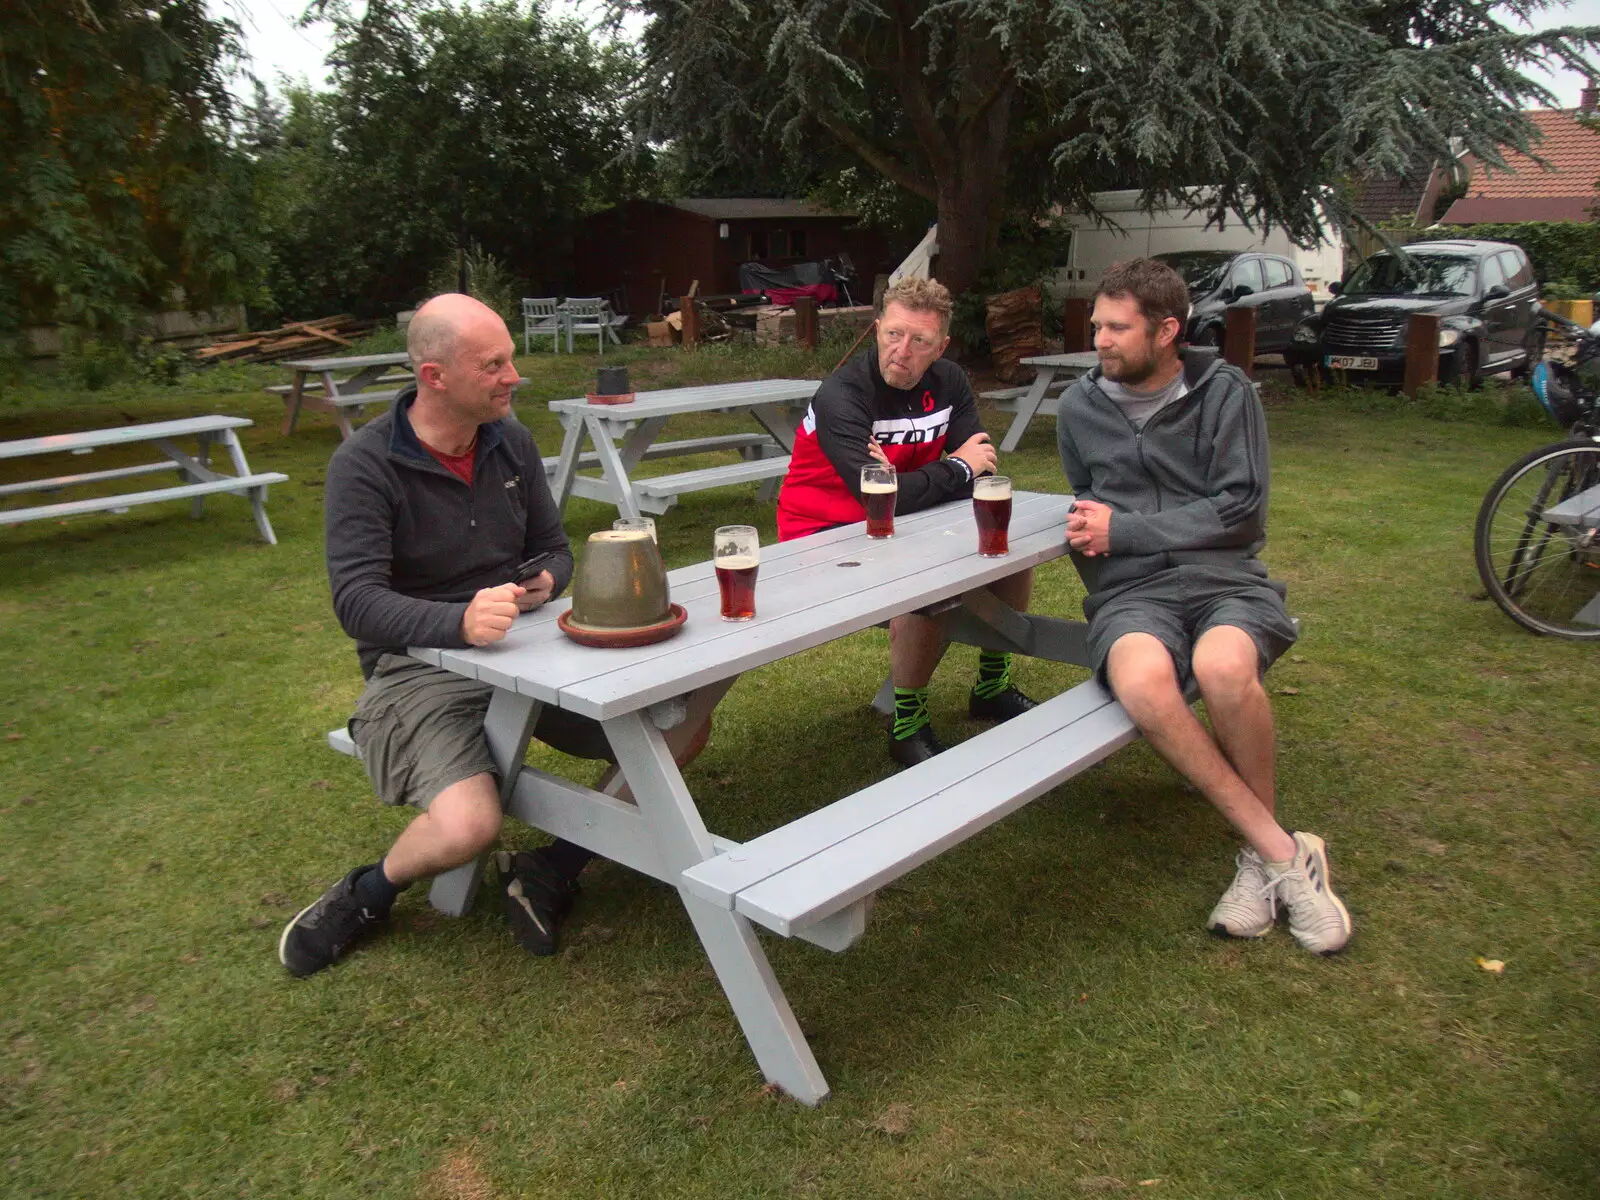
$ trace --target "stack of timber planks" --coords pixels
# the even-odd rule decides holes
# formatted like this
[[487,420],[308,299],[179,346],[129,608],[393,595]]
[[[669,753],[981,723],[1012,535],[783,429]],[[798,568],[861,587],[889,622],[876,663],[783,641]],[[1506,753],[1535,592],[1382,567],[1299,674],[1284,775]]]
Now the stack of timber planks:
[[337,353],[353,346],[354,340],[377,326],[376,320],[357,319],[348,313],[309,321],[291,323],[277,329],[230,335],[190,352],[190,357],[201,366],[222,361],[256,363],[292,357]]

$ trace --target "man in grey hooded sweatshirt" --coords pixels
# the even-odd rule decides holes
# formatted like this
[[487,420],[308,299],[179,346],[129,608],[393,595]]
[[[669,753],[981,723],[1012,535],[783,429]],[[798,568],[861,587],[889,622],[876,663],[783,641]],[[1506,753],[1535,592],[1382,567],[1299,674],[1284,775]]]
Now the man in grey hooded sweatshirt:
[[[1283,603],[1284,587],[1269,578],[1257,555],[1264,544],[1269,480],[1264,412],[1246,375],[1210,353],[1178,349],[1190,301],[1182,277],[1159,260],[1139,259],[1112,266],[1097,288],[1092,318],[1099,365],[1063,394],[1057,438],[1064,471],[1077,498],[1065,534],[1088,594],[1084,602],[1093,665],[1152,746],[1203,793],[1248,844],[1236,857],[1237,874],[1208,919],[1208,928],[1226,936],[1259,937],[1271,932],[1281,902],[1297,942],[1324,955],[1343,948],[1352,929],[1348,912],[1331,888],[1325,843],[1313,833],[1286,831],[1275,818],[1275,742],[1272,712],[1260,676],[1297,636]],[[1205,701],[1212,733],[1193,714],[1184,694],[1194,687]]]

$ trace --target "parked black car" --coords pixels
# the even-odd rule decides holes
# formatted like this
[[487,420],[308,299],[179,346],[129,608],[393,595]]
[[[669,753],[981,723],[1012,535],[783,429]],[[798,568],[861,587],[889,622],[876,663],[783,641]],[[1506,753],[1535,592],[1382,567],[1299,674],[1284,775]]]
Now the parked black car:
[[1314,301],[1297,266],[1287,258],[1258,252],[1197,250],[1159,254],[1154,257],[1175,269],[1184,279],[1190,291],[1191,307],[1185,340],[1194,345],[1223,348],[1226,310],[1231,307],[1252,307],[1257,310],[1256,353],[1285,353],[1299,324],[1314,315]]
[[1370,256],[1347,277],[1320,316],[1299,326],[1287,357],[1298,378],[1309,367],[1344,370],[1351,382],[1396,386],[1404,381],[1408,317],[1416,313],[1439,316],[1440,381],[1476,387],[1484,375],[1509,370],[1524,376],[1543,356],[1543,333],[1539,321],[1539,289],[1526,254],[1514,244],[1479,240],[1451,240],[1410,244],[1402,257],[1387,251]]

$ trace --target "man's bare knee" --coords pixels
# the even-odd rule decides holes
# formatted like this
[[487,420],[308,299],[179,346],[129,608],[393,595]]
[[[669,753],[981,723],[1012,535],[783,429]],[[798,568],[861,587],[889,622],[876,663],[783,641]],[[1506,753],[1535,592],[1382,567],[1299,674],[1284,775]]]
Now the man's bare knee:
[[1184,704],[1171,655],[1160,640],[1149,634],[1129,634],[1121,638],[1113,645],[1107,660],[1107,675],[1114,694],[1137,722],[1144,713],[1154,714]]
[[1033,568],[1028,568],[987,585],[989,591],[1017,611],[1026,611],[1030,602],[1034,579]]
[[1241,630],[1231,627],[1218,627],[1209,631],[1197,642],[1192,658],[1192,671],[1203,695],[1213,702],[1237,701],[1262,690],[1259,666],[1259,654],[1252,639]]
[[498,837],[503,821],[496,784],[491,776],[479,775],[450,786],[440,793],[429,806],[428,813],[439,848],[462,860],[474,857],[492,845]]

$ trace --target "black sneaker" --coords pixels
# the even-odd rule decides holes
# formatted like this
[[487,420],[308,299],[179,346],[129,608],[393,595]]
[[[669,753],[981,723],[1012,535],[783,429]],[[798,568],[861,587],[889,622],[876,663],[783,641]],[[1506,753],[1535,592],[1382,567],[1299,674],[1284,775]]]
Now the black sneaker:
[[368,931],[385,920],[387,916],[364,907],[355,895],[355,880],[372,866],[357,867],[290,921],[280,937],[279,959],[293,976],[304,977],[334,964]]
[[981,697],[974,691],[969,694],[969,716],[975,720],[1002,722],[1038,707],[1037,703],[1012,685],[1004,690],[990,697]]
[[552,868],[538,852],[512,852],[500,851],[495,854],[502,885],[502,906],[517,942],[534,956],[550,956],[556,953],[559,925],[572,908],[579,885]]
[[943,752],[945,748],[935,734],[930,724],[926,724],[907,737],[898,739],[894,737],[892,730],[889,735],[889,756],[904,768],[916,765]]

